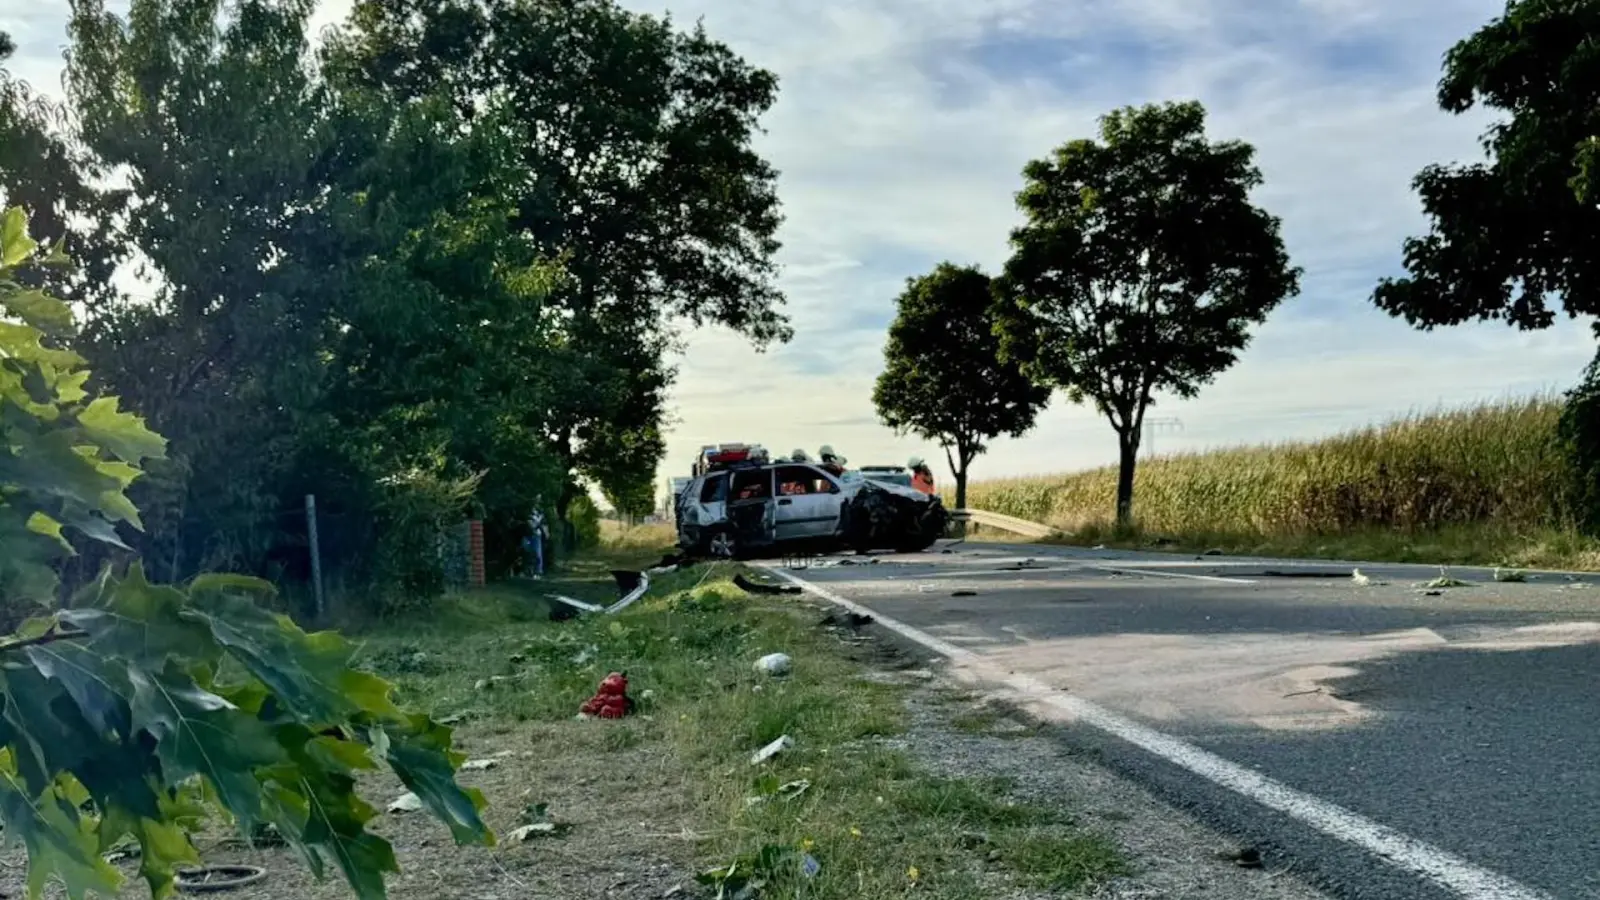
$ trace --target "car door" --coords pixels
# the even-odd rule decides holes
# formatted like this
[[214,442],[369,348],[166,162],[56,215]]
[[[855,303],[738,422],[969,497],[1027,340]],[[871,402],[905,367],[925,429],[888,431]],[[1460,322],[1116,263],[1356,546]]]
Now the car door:
[[761,468],[734,470],[730,477],[730,486],[726,509],[727,520],[739,542],[746,547],[758,546],[772,542],[774,532],[773,475],[771,469]]
[[841,490],[837,482],[815,467],[800,465],[776,466],[774,482],[777,498],[775,521],[775,531],[778,541],[819,537],[832,535],[838,527],[842,498]]

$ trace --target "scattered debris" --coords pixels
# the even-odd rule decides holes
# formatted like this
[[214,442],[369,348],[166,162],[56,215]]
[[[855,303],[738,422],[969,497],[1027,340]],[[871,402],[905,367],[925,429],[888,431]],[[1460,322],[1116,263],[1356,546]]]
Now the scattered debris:
[[612,672],[605,677],[600,684],[597,693],[583,704],[580,709],[579,717],[595,717],[607,719],[619,719],[634,711],[635,701],[626,694],[628,683],[624,673]]
[[1522,571],[1513,569],[1503,569],[1497,566],[1493,571],[1493,580],[1497,582],[1506,583],[1519,583],[1528,581],[1533,577]]
[[1440,589],[1472,586],[1469,583],[1449,576],[1446,567],[1441,566],[1439,576],[1419,586],[1426,589]]
[[522,824],[508,832],[512,840],[522,842],[539,837],[559,837],[571,832],[572,824],[554,822],[548,815],[548,805],[544,803],[526,805],[519,817]]
[[845,627],[856,629],[869,625],[874,621],[872,616],[847,611],[842,612],[831,612],[822,620],[821,625],[827,627]]
[[766,776],[757,783],[757,793],[746,798],[746,806],[755,806],[775,799],[791,801],[805,794],[813,784],[807,779],[801,779],[780,784],[775,776]]
[[499,765],[499,759],[489,758],[485,759],[479,759],[469,760],[465,762],[459,767],[459,771],[483,771],[495,768]]
[[424,806],[419,796],[412,792],[406,792],[389,805],[388,811],[393,813],[420,811]]
[[820,872],[821,865],[811,854],[807,853],[803,855],[800,871],[803,877],[809,878],[814,877]]
[[266,869],[250,865],[211,865],[194,868],[179,869],[175,874],[175,886],[180,892],[194,893],[226,891],[258,883],[266,877]]
[[451,713],[436,720],[437,724],[448,726],[460,723],[476,717],[479,714],[474,710],[463,710]]
[[1421,590],[1417,592],[1424,596],[1435,597],[1442,596],[1443,592],[1440,590]]
[[1283,570],[1273,569],[1266,569],[1261,572],[1261,577],[1292,578],[1319,579],[1338,579],[1344,577],[1343,573],[1335,571],[1308,569]]
[[[562,595],[550,594],[545,596],[564,606],[586,613],[603,613],[611,616],[633,604],[647,592],[650,583],[648,573],[624,570],[612,570],[611,574],[617,583],[621,597],[614,603],[609,606],[601,606]],[[558,621],[572,616],[557,617],[553,608],[551,618]]]
[[793,746],[794,742],[790,736],[785,734],[758,750],[751,758],[751,765],[759,765],[769,760],[783,751]]
[[1368,586],[1372,583],[1370,577],[1362,573],[1358,567],[1352,570],[1351,580],[1355,585],[1363,587]]
[[785,653],[771,653],[762,657],[754,664],[757,671],[770,676],[779,677],[788,675],[792,668],[792,659]]
[[482,692],[493,689],[497,686],[505,682],[515,680],[513,676],[503,676],[497,675],[484,679],[480,679],[475,682],[474,687],[474,692]]
[[1243,868],[1261,868],[1263,864],[1261,853],[1257,847],[1247,846],[1227,851],[1222,851],[1217,854],[1220,859],[1230,861]]
[[967,590],[963,589],[952,592],[951,597],[972,597],[977,596],[977,592],[972,590]]
[[1212,548],[1203,552],[1202,556],[1215,557],[1224,555],[1224,551],[1219,548]]
[[796,585],[780,585],[755,581],[741,573],[735,575],[733,581],[736,586],[747,593],[769,595],[796,595],[802,593],[802,589]]

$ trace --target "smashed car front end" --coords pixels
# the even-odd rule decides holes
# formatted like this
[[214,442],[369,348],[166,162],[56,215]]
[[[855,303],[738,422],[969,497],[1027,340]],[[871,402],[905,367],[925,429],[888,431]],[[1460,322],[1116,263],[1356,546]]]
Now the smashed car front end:
[[893,549],[903,551],[919,551],[925,549],[944,534],[949,521],[949,514],[938,495],[930,495],[896,484],[869,479],[865,479],[853,485],[854,492],[848,503],[844,537],[847,543],[858,550],[879,549]]

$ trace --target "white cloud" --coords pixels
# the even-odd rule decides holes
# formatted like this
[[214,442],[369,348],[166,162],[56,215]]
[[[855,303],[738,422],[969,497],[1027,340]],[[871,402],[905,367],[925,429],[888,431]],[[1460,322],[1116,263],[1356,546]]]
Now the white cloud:
[[[759,146],[783,173],[785,286],[799,333],[792,345],[759,355],[725,333],[698,333],[684,361],[665,474],[683,471],[698,444],[754,439],[779,452],[831,442],[858,464],[940,453],[875,425],[869,397],[883,338],[861,323],[887,319],[902,281],[945,258],[997,268],[1003,259],[1021,165],[1068,139],[1092,133],[1097,115],[1122,104],[1194,97],[1206,102],[1213,136],[1252,141],[1267,179],[1258,199],[1282,218],[1292,255],[1306,270],[1304,294],[1273,316],[1239,364],[1194,401],[1163,403],[1158,414],[1183,419],[1185,431],[1156,438],[1162,450],[1314,436],[1419,408],[1566,386],[1590,358],[1595,342],[1580,322],[1530,336],[1494,324],[1420,334],[1370,308],[1365,299],[1376,279],[1398,270],[1401,240],[1424,225],[1409,180],[1427,162],[1475,157],[1484,116],[1446,116],[1432,102],[1441,56],[1452,43],[1503,10],[1500,0],[1302,0],[1265,5],[1244,0],[990,0],[981,4],[951,0],[624,0],[643,12],[671,9],[681,26],[702,17],[712,34],[781,76],[781,94]],[[1115,459],[1111,432],[1089,410],[1057,404],[1028,438],[999,442],[979,464],[981,476],[1072,469]],[[65,3],[0,13],[23,47],[19,73],[52,90],[58,81]],[[319,11],[319,24],[337,20],[349,4],[329,2]],[[978,45],[1002,39],[1015,46],[983,56]]]

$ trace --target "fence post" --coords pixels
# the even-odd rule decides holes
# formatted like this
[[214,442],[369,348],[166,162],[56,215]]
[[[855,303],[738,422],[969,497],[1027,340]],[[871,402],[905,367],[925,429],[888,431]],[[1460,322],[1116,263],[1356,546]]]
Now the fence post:
[[472,586],[481,587],[486,584],[486,566],[483,525],[483,521],[474,519],[469,523],[470,582]]
[[323,621],[326,611],[323,587],[317,519],[314,494],[306,494],[305,499],[305,508],[309,549],[314,593],[315,617],[319,623]]

